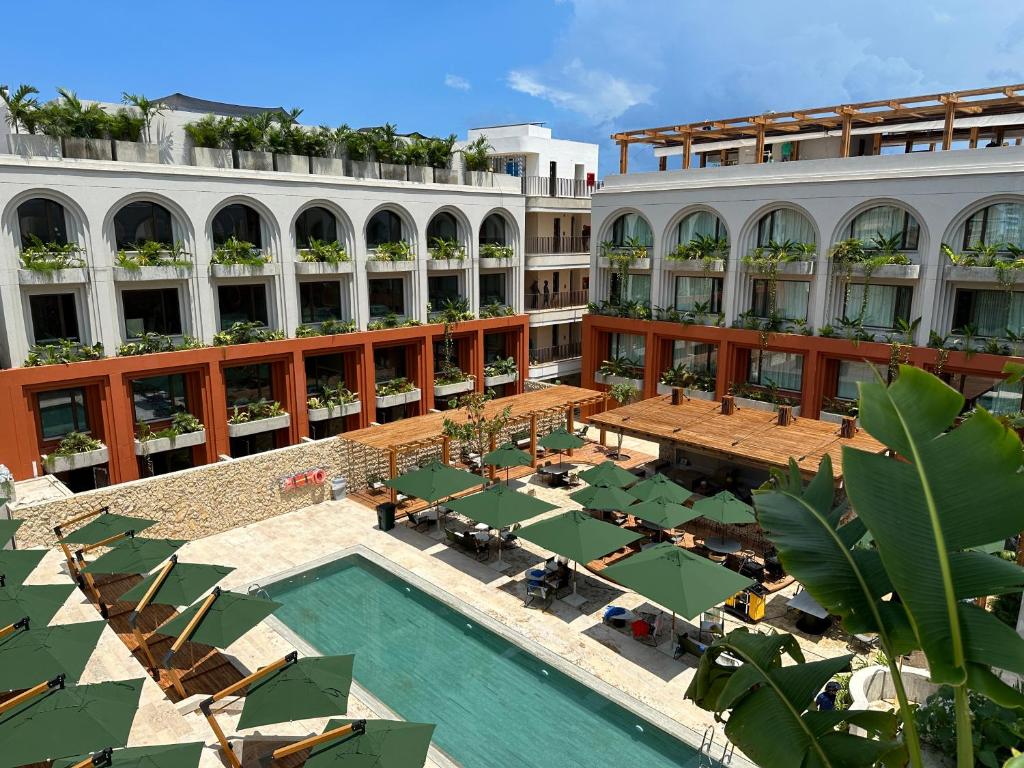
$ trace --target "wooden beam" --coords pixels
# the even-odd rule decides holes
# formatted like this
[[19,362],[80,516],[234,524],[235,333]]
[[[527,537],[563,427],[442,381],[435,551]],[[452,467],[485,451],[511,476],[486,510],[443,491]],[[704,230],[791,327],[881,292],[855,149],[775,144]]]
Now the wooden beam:
[[[566,409],[565,419],[566,425],[566,430],[569,434],[573,434],[574,430],[574,407],[571,403]],[[568,456],[572,457],[573,453],[573,449],[569,448],[566,452]]]
[[685,170],[690,168],[692,151],[692,136],[690,132],[686,132],[683,146],[684,150],[682,164],[682,168]]
[[64,688],[65,675],[61,674],[56,677],[48,681],[44,681],[5,701],[0,704],[0,714],[15,708],[25,702],[53,688]]
[[977,148],[978,141],[979,135],[979,131],[978,127],[972,127],[970,130],[969,148],[973,149]]
[[[397,448],[392,447],[389,456],[389,478],[392,480],[396,479],[398,474],[398,453]],[[397,504],[397,490],[393,486],[390,490],[390,498],[392,504]]]
[[764,123],[758,123],[755,143],[755,163],[759,164],[763,162],[763,157],[765,144]]
[[273,760],[279,760],[306,749],[310,749],[326,742],[342,738],[352,734],[361,734],[365,732],[365,720],[358,720],[328,731],[322,734],[305,739],[294,744],[279,748],[273,752]]
[[658,167],[659,171],[667,171],[667,156],[662,156],[658,158]]
[[849,157],[851,138],[852,117],[849,112],[845,111],[842,114],[842,130],[841,139],[840,156],[844,158]]
[[629,143],[626,141],[619,141],[619,173],[624,174],[628,173],[628,153]]
[[451,440],[449,436],[443,434],[442,439],[442,460],[445,465],[449,465],[451,461],[450,449],[451,445]]
[[956,110],[956,97],[952,93],[949,98],[945,103],[945,113],[942,144],[943,151],[952,149],[955,116]]
[[537,414],[530,414],[530,444],[531,466],[535,468],[537,464]]

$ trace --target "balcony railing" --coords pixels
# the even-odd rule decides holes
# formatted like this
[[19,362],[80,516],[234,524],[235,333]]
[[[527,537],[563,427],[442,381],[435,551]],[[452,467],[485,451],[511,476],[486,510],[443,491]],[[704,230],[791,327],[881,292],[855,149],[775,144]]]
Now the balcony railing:
[[595,182],[589,185],[585,179],[554,178],[533,176],[523,176],[522,181],[522,190],[524,195],[531,196],[542,196],[562,198],[589,198],[591,194],[602,186],[602,182]]
[[564,236],[560,237],[546,236],[531,236],[526,238],[526,253],[530,255],[553,254],[585,254],[590,252],[590,235],[584,236]]
[[564,344],[535,349],[530,352],[530,356],[531,364],[540,365],[580,357],[582,353],[582,343],[578,341]]
[[528,310],[539,311],[553,309],[561,309],[585,306],[589,300],[589,289],[578,290],[544,294],[540,293],[526,293],[526,305]]

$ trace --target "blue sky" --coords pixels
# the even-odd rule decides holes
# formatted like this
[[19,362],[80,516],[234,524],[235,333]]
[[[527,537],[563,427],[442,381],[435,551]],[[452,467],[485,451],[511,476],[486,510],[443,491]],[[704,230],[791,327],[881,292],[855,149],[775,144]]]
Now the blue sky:
[[[395,122],[401,131],[463,135],[468,127],[522,121],[547,121],[557,136],[602,142],[602,172],[612,172],[617,158],[608,136],[614,130],[988,85],[1024,82],[1024,9],[1004,1],[864,0],[856,4],[829,2],[678,1],[550,0],[391,2],[175,2],[152,5],[56,0],[48,4],[44,22],[33,5],[17,2],[4,10],[6,32],[0,51],[0,83],[33,83],[49,98],[57,85],[72,88],[82,97],[116,101],[122,89],[157,96],[176,91],[236,103],[304,108],[303,121],[360,126]],[[652,167],[650,152],[638,149],[632,167]]]

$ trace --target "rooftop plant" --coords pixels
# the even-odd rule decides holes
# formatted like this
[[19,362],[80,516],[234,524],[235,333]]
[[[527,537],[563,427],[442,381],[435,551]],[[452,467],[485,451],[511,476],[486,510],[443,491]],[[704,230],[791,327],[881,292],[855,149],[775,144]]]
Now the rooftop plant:
[[33,114],[40,104],[34,96],[40,92],[33,86],[26,84],[20,84],[16,90],[12,93],[7,85],[0,85],[0,98],[5,104],[7,113],[5,117],[6,121],[13,129],[16,134],[20,132],[19,127],[23,128],[30,133],[35,132],[30,129]]
[[514,314],[513,308],[509,305],[496,301],[492,301],[491,303],[480,307],[480,318],[492,318],[510,316]]
[[213,264],[228,265],[262,266],[270,261],[270,255],[264,253],[262,249],[250,242],[241,240],[232,235],[223,243],[215,248],[211,260]]
[[463,165],[466,170],[476,172],[490,170],[490,161],[489,152],[493,150],[486,136],[482,135],[465,146],[461,151],[463,158]]
[[229,147],[229,135],[230,125],[227,118],[219,118],[212,114],[208,114],[196,121],[184,125],[185,132],[195,147],[215,149]]
[[337,264],[350,261],[350,257],[344,245],[337,241],[325,241],[311,238],[307,247],[299,249],[299,259],[304,262]]
[[436,313],[436,315],[431,314],[435,322],[454,323],[473,319],[473,315],[469,310],[469,304],[468,300],[462,297],[449,297],[445,299],[441,309],[437,310],[433,310],[429,302],[427,307],[428,313]]
[[316,325],[307,324],[299,325],[296,329],[295,334],[297,338],[301,338],[341,334],[350,333],[356,330],[355,320],[343,321],[331,319],[327,319]]
[[431,258],[435,260],[463,260],[466,254],[466,250],[464,246],[459,243],[457,239],[448,239],[439,237],[435,237],[431,243],[430,253]]
[[104,355],[103,343],[99,342],[93,345],[85,345],[66,339],[62,339],[53,344],[38,344],[31,347],[24,363],[24,367],[34,367],[57,364],[65,364],[84,361],[102,359]]
[[280,403],[275,401],[259,400],[245,405],[235,406],[232,410],[232,414],[228,419],[229,424],[238,424],[272,418],[286,414]]
[[232,324],[229,328],[216,333],[213,339],[214,346],[222,346],[280,340],[285,338],[284,332],[270,329],[258,322],[246,322],[240,321]]
[[152,332],[145,332],[138,339],[124,343],[117,348],[117,356],[134,356],[162,352],[203,348],[203,344],[198,338],[185,335],[180,343],[176,343],[172,337]]
[[172,439],[184,434],[193,433],[203,430],[204,426],[196,416],[186,412],[176,412],[172,418],[169,426],[161,430],[153,431],[149,424],[145,422],[139,422],[137,438],[140,442],[146,442],[157,439],[166,438]]
[[724,237],[715,237],[711,235],[697,235],[687,243],[679,243],[675,249],[667,254],[666,258],[672,260],[701,261],[706,270],[711,268],[717,260],[727,261],[729,246],[728,240]]
[[405,377],[400,377],[391,380],[377,383],[375,389],[376,396],[383,397],[411,392],[416,389],[415,385]]
[[133,107],[138,110],[139,116],[142,121],[142,134],[147,142],[152,142],[151,129],[153,118],[162,114],[168,107],[161,102],[151,100],[141,94],[133,94],[126,92],[122,92],[122,103]]
[[172,244],[148,240],[131,244],[128,249],[119,250],[117,256],[117,266],[131,270],[137,270],[143,267],[165,267],[188,268],[193,266],[181,241],[176,241]]
[[71,431],[60,442],[57,448],[53,451],[53,455],[60,456],[69,456],[77,454],[102,449],[103,445],[101,441],[81,432]]
[[705,371],[696,372],[690,370],[684,363],[679,363],[663,371],[660,377],[660,383],[671,386],[702,391],[715,391],[715,378]]
[[479,249],[481,258],[501,259],[511,259],[514,254],[514,250],[512,246],[492,243],[486,243],[480,245]]
[[635,379],[639,379],[643,377],[643,365],[639,361],[623,356],[615,356],[605,360],[597,367],[597,373],[604,376],[612,376]]
[[373,258],[379,261],[407,261],[413,258],[411,245],[406,241],[397,241],[393,242],[387,242],[378,244],[375,248]]
[[484,373],[486,377],[492,377],[518,374],[518,367],[514,357],[511,356],[507,357],[499,357],[484,366]]
[[322,391],[322,395],[318,396],[310,396],[307,400],[307,407],[311,410],[323,408],[327,408],[330,416],[334,409],[346,404],[352,403],[358,401],[358,393],[349,390],[343,382],[336,387],[325,386]]
[[421,325],[420,321],[412,319],[403,318],[392,312],[381,318],[371,321],[367,325],[367,330],[380,330],[405,327],[413,327]]
[[43,272],[50,272],[61,269],[77,268],[85,266],[85,261],[83,256],[85,249],[75,243],[59,243],[55,241],[45,243],[34,234],[27,234],[29,244],[21,249],[21,261],[24,268],[34,271]]

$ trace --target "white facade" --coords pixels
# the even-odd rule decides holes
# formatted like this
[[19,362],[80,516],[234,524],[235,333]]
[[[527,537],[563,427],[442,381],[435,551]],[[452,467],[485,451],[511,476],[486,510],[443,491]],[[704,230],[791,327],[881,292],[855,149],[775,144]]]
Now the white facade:
[[518,124],[512,125],[477,128],[468,130],[468,141],[473,141],[484,135],[493,148],[493,154],[503,156],[524,155],[525,165],[519,175],[527,177],[543,177],[554,176],[558,178],[585,180],[588,174],[597,175],[599,146],[596,144],[553,138],[551,129],[539,124]]

